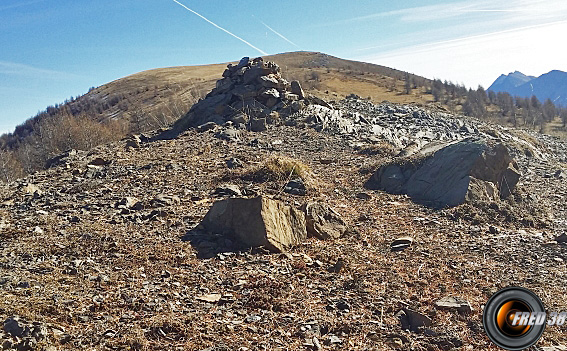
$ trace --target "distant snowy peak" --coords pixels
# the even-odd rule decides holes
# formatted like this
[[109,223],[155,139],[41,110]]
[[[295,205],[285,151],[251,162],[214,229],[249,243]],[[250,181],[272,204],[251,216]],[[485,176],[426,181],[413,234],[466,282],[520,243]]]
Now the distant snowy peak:
[[508,92],[510,89],[515,88],[528,82],[536,78],[536,77],[532,76],[528,76],[519,71],[515,71],[506,75],[503,74],[499,77],[496,80],[488,89],[497,92]]
[[489,91],[500,92],[508,92],[511,96],[530,97],[534,95],[542,102],[549,98],[558,105],[567,106],[567,73],[559,70],[553,70],[538,77],[528,76],[518,71],[513,72],[507,75],[502,75],[496,79],[492,85],[488,89]]

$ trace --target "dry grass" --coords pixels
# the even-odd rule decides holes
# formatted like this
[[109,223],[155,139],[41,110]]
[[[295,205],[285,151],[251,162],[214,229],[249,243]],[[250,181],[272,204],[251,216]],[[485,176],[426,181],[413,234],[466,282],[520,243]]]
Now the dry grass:
[[566,139],[567,137],[567,128],[562,124],[564,123],[558,118],[545,125],[544,133],[564,139]]
[[384,157],[391,157],[395,156],[398,152],[394,146],[387,142],[383,141],[381,142],[364,146],[359,150],[359,154],[366,155],[378,155]]
[[263,161],[258,164],[246,168],[241,170],[231,171],[222,176],[222,181],[237,179],[241,179],[247,181],[252,181],[257,183],[274,182],[279,182],[288,181],[292,179],[300,178],[304,183],[307,188],[315,189],[318,183],[315,178],[311,169],[307,164],[297,159],[288,156],[275,154],[269,156]]
[[421,89],[413,89],[411,94],[408,95],[399,93],[403,88],[403,81],[397,81],[395,84],[395,90],[391,91],[387,84],[392,84],[392,79],[376,74],[369,73],[362,76],[358,75],[346,76],[340,71],[332,71],[329,73],[321,74],[322,79],[320,84],[320,88],[312,93],[326,99],[341,99],[350,94],[354,93],[362,97],[369,97],[372,102],[379,103],[385,100],[395,103],[399,103],[403,104],[410,103],[425,104],[433,102],[432,95],[424,93]]
[[261,164],[254,172],[258,174],[264,174],[269,180],[283,180],[289,177],[299,177],[306,181],[312,179],[312,174],[310,168],[304,162],[286,156],[278,155],[272,155]]

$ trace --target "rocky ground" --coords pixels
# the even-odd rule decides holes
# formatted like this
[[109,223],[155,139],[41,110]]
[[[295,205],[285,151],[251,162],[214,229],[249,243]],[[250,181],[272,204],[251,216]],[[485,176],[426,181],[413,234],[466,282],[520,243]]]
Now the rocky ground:
[[[341,108],[340,120],[321,110],[287,125],[270,125],[266,131],[252,132],[219,126],[200,132],[192,129],[171,140],[140,143],[136,138],[102,146],[90,152],[69,153],[54,161],[52,168],[0,187],[0,319],[4,322],[0,337],[4,349],[33,350],[317,350],[496,350],[482,330],[482,306],[496,290],[514,284],[534,290],[550,310],[567,311],[565,300],[567,277],[566,214],[566,144],[554,138],[484,124],[410,106],[374,105],[355,97],[331,105]],[[434,140],[450,140],[480,135],[493,135],[507,142],[523,174],[514,195],[504,201],[481,204],[465,204],[450,209],[434,210],[411,202],[407,196],[367,190],[362,186],[377,166],[389,161],[400,152],[411,153]],[[258,248],[240,249],[231,237],[193,232],[214,201],[233,196],[265,195],[297,208],[309,200],[317,199],[331,205],[352,228],[341,238],[333,240],[310,238],[287,253],[274,253]],[[290,177],[262,176],[267,158],[289,157],[302,167],[305,196],[290,188]],[[548,327],[537,346],[567,345],[565,327]],[[453,296],[453,307],[443,307],[443,301]],[[231,129],[230,138],[221,138]]]

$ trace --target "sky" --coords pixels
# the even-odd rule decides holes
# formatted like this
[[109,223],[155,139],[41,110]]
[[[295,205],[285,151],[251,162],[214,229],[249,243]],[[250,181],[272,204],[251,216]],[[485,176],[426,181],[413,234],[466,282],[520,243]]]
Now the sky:
[[140,71],[162,67],[205,64],[235,61],[244,56],[256,56],[301,50],[323,52],[337,57],[374,63],[406,71],[426,77],[447,80],[475,88],[480,84],[486,88],[500,75],[518,70],[526,74],[537,76],[554,69],[567,71],[567,0],[510,0],[503,2],[480,0],[454,1],[386,1],[364,0],[289,1],[151,0],[100,0],[94,1],[60,0],[0,0],[0,134],[13,131],[14,127],[50,105],[63,102],[67,98],[84,94],[89,89]]

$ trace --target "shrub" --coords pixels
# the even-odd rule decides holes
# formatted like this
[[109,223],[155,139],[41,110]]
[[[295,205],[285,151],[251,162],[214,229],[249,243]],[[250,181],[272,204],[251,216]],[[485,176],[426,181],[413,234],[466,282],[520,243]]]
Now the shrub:
[[[1,166],[5,171],[0,170],[0,179],[5,181],[21,175],[43,169],[47,160],[69,149],[89,150],[98,145],[121,139],[125,135],[126,131],[123,125],[115,121],[100,123],[86,116],[73,116],[69,113],[41,119],[34,128],[32,133],[24,138],[13,151],[2,151],[4,161],[0,161]],[[14,160],[9,161],[10,157]]]
[[24,172],[20,161],[16,159],[13,152],[9,151],[0,150],[0,180],[5,182],[9,182],[14,180],[23,176]]

